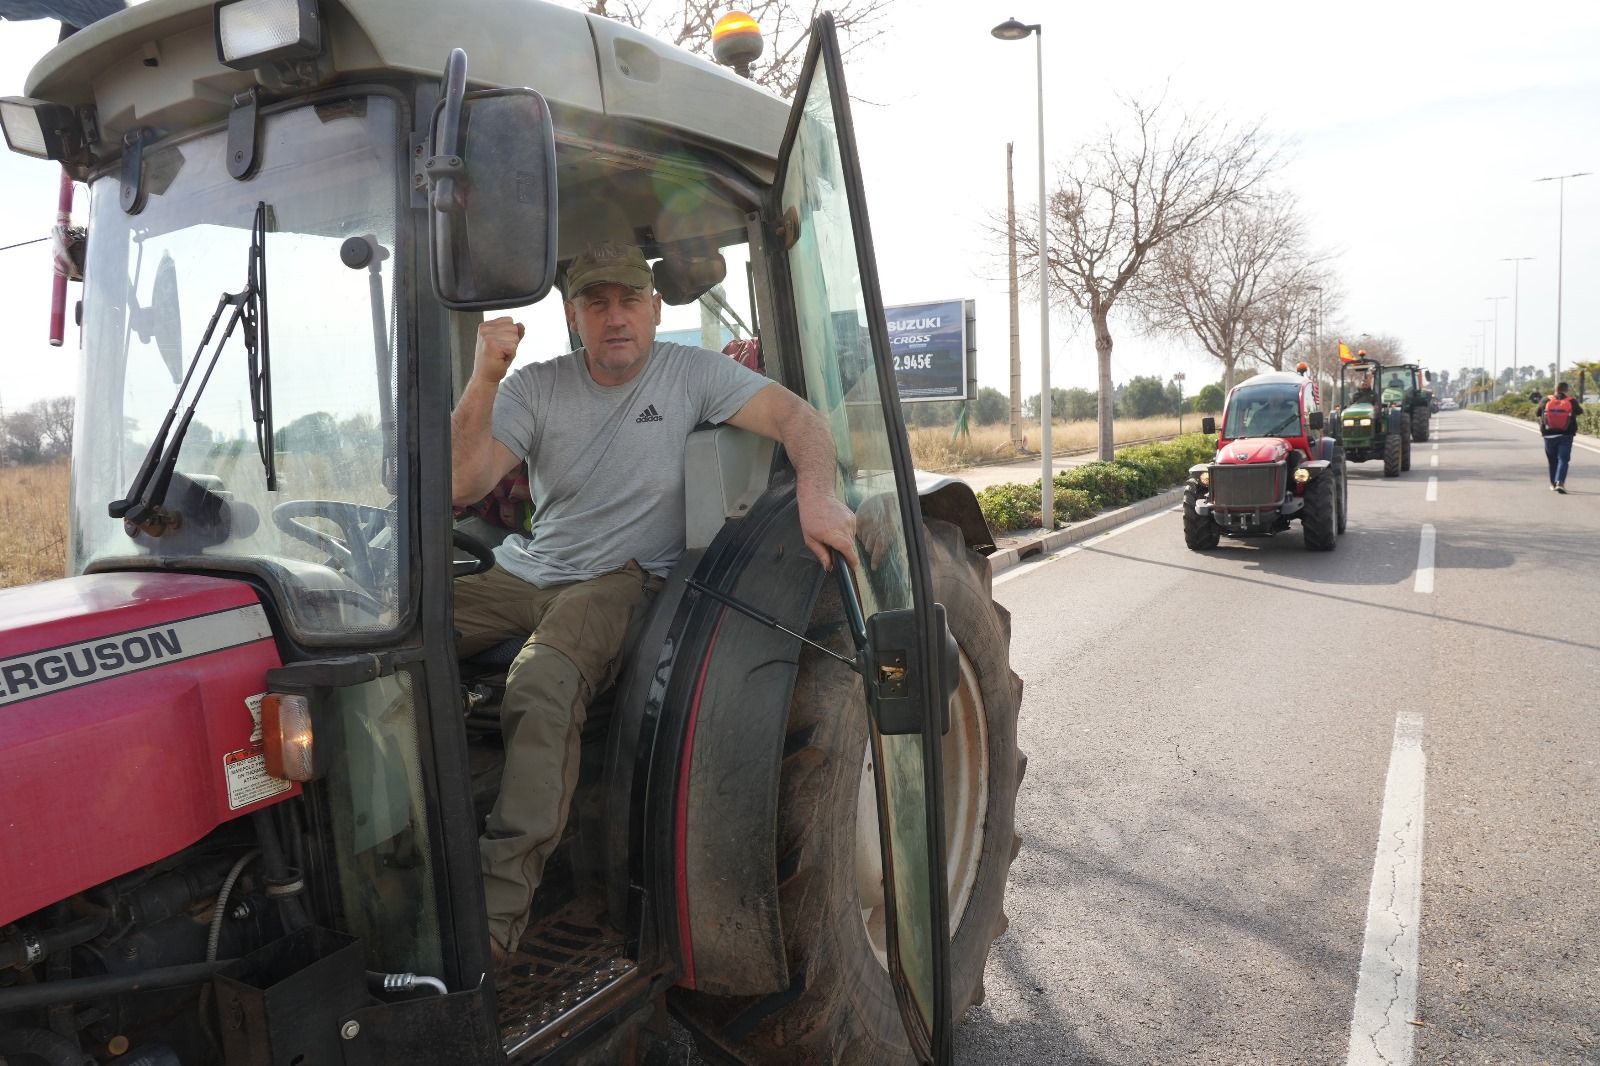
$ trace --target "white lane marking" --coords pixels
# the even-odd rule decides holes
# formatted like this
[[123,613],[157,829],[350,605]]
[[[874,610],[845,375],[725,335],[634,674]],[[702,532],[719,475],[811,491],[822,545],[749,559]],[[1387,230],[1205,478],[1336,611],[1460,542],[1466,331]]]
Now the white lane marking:
[[1434,502],[1437,500],[1437,485],[1438,481],[1437,477],[1429,477],[1426,493],[1426,502]]
[[1422,740],[1423,718],[1405,713],[1396,718],[1390,764],[1388,768],[1346,1066],[1409,1066],[1413,1059],[1417,993],[1426,761]]
[[1438,449],[1438,443],[1434,441],[1431,445],[1431,450],[1436,452]]
[[1051,563],[1078,553],[1088,547],[1098,545],[1104,541],[1182,509],[1182,504],[1160,510],[1148,516],[1140,518],[1052,554],[1039,561],[1021,564],[993,578],[992,584],[998,585],[1033,571]]
[[[1490,417],[1505,423],[1542,436],[1541,432],[1537,424],[1532,424],[1511,417],[1491,414]],[[1573,447],[1600,454],[1600,448],[1574,440]]]
[[1433,454],[1430,458],[1430,466],[1434,467],[1438,467],[1438,456]]
[[1427,524],[1422,527],[1414,589],[1418,593],[1433,593],[1436,532],[1434,525]]

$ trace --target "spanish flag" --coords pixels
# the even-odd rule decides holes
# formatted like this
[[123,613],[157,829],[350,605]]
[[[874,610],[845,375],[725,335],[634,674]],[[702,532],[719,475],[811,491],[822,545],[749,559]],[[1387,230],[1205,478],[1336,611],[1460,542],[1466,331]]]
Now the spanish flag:
[[1354,362],[1356,357],[1352,354],[1350,349],[1346,343],[1341,340],[1338,343],[1338,354],[1341,362]]

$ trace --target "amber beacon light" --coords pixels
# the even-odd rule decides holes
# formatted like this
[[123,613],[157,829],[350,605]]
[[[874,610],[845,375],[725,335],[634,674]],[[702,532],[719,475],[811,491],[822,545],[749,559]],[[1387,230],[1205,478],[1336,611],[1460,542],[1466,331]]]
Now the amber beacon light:
[[712,30],[712,49],[714,58],[719,64],[732,67],[739,75],[748,78],[750,74],[749,67],[763,52],[764,44],[758,23],[748,13],[733,11],[720,18]]

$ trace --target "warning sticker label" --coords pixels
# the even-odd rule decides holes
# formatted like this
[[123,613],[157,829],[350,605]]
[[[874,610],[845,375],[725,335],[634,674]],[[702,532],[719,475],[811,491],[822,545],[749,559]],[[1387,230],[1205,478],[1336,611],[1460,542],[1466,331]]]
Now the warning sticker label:
[[262,701],[267,693],[263,692],[247,697],[245,701],[248,710],[252,717],[253,728],[249,740],[252,745],[260,745],[263,741],[262,714]]
[[291,781],[270,777],[266,772],[264,752],[258,746],[231,752],[224,756],[224,767],[227,785],[229,809],[233,810],[271,798],[293,788]]

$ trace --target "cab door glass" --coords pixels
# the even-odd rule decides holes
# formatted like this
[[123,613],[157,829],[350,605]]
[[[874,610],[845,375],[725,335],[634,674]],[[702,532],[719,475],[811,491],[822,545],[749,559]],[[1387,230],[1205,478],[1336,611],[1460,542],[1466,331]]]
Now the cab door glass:
[[[778,211],[792,244],[787,255],[807,396],[830,425],[840,465],[840,498],[857,513],[860,566],[855,575],[865,615],[917,606],[903,501],[916,506],[916,486],[897,482],[893,458],[895,446],[905,449],[903,431],[887,418],[885,405],[899,400],[882,394],[874,347],[869,333],[870,306],[881,308],[869,259],[864,261],[858,239],[866,224],[853,210],[843,153],[853,152],[838,79],[831,24],[818,20],[819,41],[808,60],[809,73],[780,163]],[[948,940],[942,861],[930,840],[931,798],[927,787],[927,752],[923,735],[882,735],[874,722],[870,737],[885,864],[885,891],[880,915],[863,914],[870,930],[879,921],[886,932],[888,965],[897,985],[908,1031],[920,1055],[931,1059],[948,1012],[943,960]],[[839,713],[865,713],[860,706]]]

